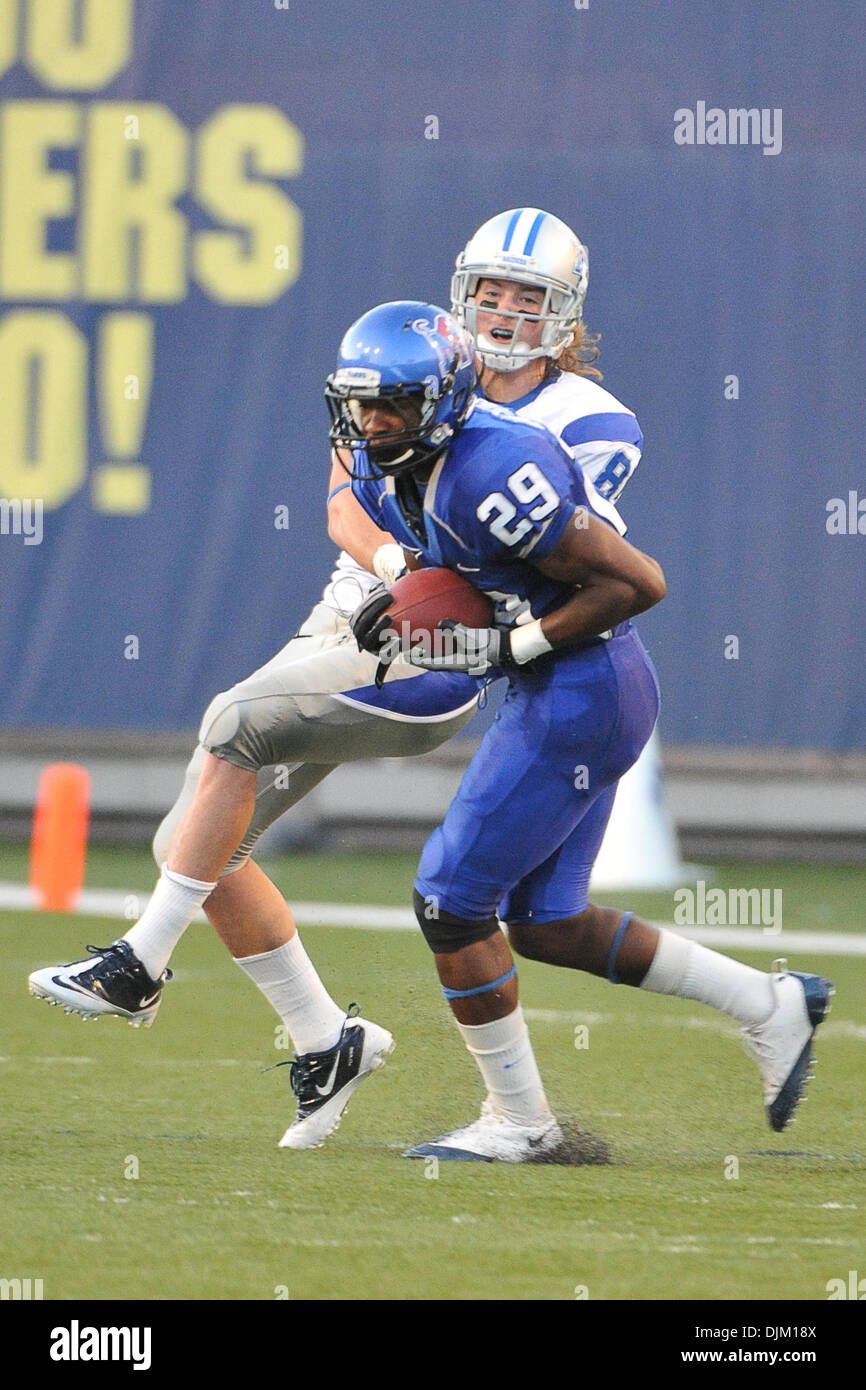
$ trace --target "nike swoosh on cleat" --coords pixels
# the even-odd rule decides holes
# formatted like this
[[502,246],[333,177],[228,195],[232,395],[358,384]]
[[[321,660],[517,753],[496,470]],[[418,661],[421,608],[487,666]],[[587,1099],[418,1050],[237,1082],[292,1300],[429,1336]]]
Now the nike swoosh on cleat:
[[315,1090],[320,1097],[324,1098],[330,1095],[333,1090],[337,1071],[339,1064],[339,1055],[335,1061],[326,1085],[322,1087],[315,1085]]
[[93,998],[93,991],[79,985],[72,979],[65,979],[59,975],[52,977],[52,982],[63,988],[73,990],[81,994],[87,998]]
[[141,1009],[145,1008],[156,1001],[160,996],[161,991],[158,988],[151,996],[141,999],[138,1006]]

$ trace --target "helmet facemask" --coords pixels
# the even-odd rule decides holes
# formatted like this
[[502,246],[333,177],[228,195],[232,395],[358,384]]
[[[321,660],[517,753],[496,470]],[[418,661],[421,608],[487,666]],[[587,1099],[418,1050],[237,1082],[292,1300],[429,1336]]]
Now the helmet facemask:
[[[452,280],[452,312],[474,339],[477,352],[486,367],[499,372],[512,372],[539,358],[557,359],[569,344],[581,315],[581,299],[574,289],[540,277],[521,276],[508,269],[491,265],[482,269],[469,270],[458,268]],[[498,309],[481,311],[477,303],[478,287],[484,279],[513,281],[544,292],[544,301],[537,312]],[[495,313],[497,317],[513,321],[510,335],[495,336],[478,331],[478,317],[480,313]],[[544,325],[539,346],[529,347],[522,340],[525,324],[539,322]]]
[[[346,373],[338,370],[327,380],[325,394],[332,422],[329,438],[334,446],[352,449],[363,448],[371,462],[383,473],[393,475],[421,467],[434,461],[453,438],[454,430],[450,424],[436,421],[439,406],[453,383],[453,372],[442,385],[433,376],[424,381],[362,387]],[[383,432],[367,433],[362,422],[363,406],[376,403],[385,405],[401,417],[404,427]],[[470,391],[462,408],[468,409]]]
[[[486,367],[498,372],[514,372],[537,358],[558,359],[571,342],[581,318],[583,302],[587,291],[589,263],[587,249],[570,227],[543,209],[522,207],[497,213],[478,228],[457,257],[451,289],[452,314],[474,339],[476,350]],[[512,326],[511,334],[478,334],[478,288],[483,280],[508,282],[541,291],[542,303],[535,312],[497,311]],[[531,347],[524,342],[527,324],[540,322],[542,326],[539,345]]]

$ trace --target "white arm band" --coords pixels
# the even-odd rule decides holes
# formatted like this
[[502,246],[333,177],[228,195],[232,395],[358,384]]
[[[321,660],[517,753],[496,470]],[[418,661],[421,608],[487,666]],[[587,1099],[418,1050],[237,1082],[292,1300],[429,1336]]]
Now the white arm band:
[[513,660],[519,664],[523,664],[535,658],[553,650],[553,646],[543,634],[540,619],[526,624],[520,624],[511,629],[509,633],[510,641],[510,652]]
[[403,550],[401,546],[395,543],[387,543],[378,547],[373,556],[372,562],[373,570],[377,577],[388,586],[395,582],[397,578],[405,572],[407,567]]

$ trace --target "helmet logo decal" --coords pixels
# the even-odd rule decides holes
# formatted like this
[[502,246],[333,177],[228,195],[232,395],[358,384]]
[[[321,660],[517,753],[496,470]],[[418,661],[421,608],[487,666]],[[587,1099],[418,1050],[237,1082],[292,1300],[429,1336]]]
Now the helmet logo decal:
[[[468,339],[450,315],[440,313],[433,324],[428,318],[419,318],[411,321],[409,325],[413,331],[420,335],[436,353],[442,374],[447,374],[453,360],[453,353],[457,354],[459,367],[471,365],[472,357]],[[453,351],[448,351],[449,346]]]
[[374,388],[379,386],[381,382],[381,371],[374,369],[356,366],[346,366],[338,369],[334,374],[334,385],[338,388]]
[[531,256],[513,254],[509,253],[498,253],[495,257],[494,264],[501,265],[505,268],[510,268],[530,269],[537,264],[536,258]]

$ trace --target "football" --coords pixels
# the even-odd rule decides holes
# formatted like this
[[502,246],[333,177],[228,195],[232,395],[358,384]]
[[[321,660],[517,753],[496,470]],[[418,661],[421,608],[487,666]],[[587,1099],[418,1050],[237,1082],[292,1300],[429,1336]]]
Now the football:
[[387,614],[400,637],[401,648],[405,651],[410,645],[428,651],[433,650],[433,634],[442,620],[458,622],[470,627],[489,627],[492,622],[494,609],[492,601],[465,578],[447,568],[425,568],[409,572],[397,580],[390,588],[392,602]]

